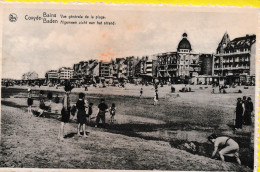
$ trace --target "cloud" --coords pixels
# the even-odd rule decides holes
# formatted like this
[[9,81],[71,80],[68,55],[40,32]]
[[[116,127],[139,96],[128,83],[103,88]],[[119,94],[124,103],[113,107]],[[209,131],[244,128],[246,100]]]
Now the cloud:
[[[20,78],[23,73],[33,70],[37,72],[41,78],[47,70],[56,69],[63,66],[72,67],[73,64],[82,60],[97,59],[109,60],[110,58],[132,56],[148,55],[171,51],[176,51],[178,44],[182,37],[183,32],[187,32],[192,48],[195,52],[208,53],[213,53],[222,37],[227,30],[231,38],[256,33],[256,22],[254,18],[258,14],[250,13],[236,12],[232,13],[227,11],[222,13],[216,12],[190,12],[165,10],[150,11],[142,10],[137,11],[129,10],[108,11],[92,11],[93,14],[100,14],[105,15],[108,21],[115,21],[117,26],[92,25],[71,25],[49,24],[43,24],[40,22],[22,22],[22,16],[16,24],[6,21],[4,22],[3,37],[3,73],[3,77],[11,77]],[[42,14],[36,10],[17,9],[16,13],[20,16],[27,14],[33,15]],[[62,12],[68,14],[72,13],[75,14],[85,13],[85,11],[74,11],[66,10]],[[5,17],[9,14],[7,10]]]

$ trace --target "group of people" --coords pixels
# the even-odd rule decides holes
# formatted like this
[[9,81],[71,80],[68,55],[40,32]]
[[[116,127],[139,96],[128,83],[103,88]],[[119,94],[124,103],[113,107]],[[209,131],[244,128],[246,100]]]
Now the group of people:
[[[213,145],[214,143],[214,150],[212,153],[212,158],[218,158],[217,155],[223,161],[225,161],[225,156],[234,157],[236,158],[237,163],[241,165],[241,162],[239,158],[239,144],[231,138],[226,136],[218,136],[215,134],[213,134],[208,137],[208,139]],[[253,104],[250,97],[243,96],[243,98],[237,98],[237,103],[235,112],[236,116],[235,123],[235,130],[240,129],[242,129],[243,124],[244,125],[251,125],[252,123],[251,115],[253,111]]]
[[[45,105],[43,94],[43,91],[40,91],[39,100],[40,104],[39,102],[39,109],[37,110],[38,116],[41,116],[42,115],[44,111],[48,110],[48,106]],[[32,91],[29,87],[28,91],[27,100],[28,110],[28,114],[33,114],[32,110],[33,100],[32,95]]]
[[[87,101],[84,93],[79,93],[79,97],[75,105],[71,105],[70,96],[71,91],[73,87],[72,87],[69,84],[65,85],[65,93],[62,100],[61,120],[61,124],[59,130],[58,139],[63,141],[64,137],[64,128],[65,124],[69,122],[72,115],[74,120],[75,119],[77,118],[78,127],[77,125],[77,135],[81,137],[80,131],[83,130],[83,137],[87,137],[86,132],[86,123],[90,123],[91,117],[93,113],[93,103],[88,103],[88,101]],[[96,122],[95,127],[97,127],[101,119],[103,126],[106,122],[105,119],[106,112],[110,112],[110,124],[113,124],[115,120],[116,108],[115,103],[112,103],[111,107],[109,108],[106,103],[104,99],[101,99],[100,103],[98,106],[98,111],[97,116],[92,118],[96,118]],[[39,107],[37,111],[37,116],[41,116],[45,111],[47,111],[48,106],[45,105],[44,96],[44,92],[40,90],[39,101]],[[32,115],[32,108],[33,102],[32,93],[31,89],[28,89],[28,97],[27,101],[28,107],[28,113]],[[59,103],[59,99],[58,94],[55,98],[55,103]],[[46,97],[50,97],[49,95]]]
[[[218,85],[219,93],[223,93],[226,94],[227,93],[226,90],[227,86],[225,85]],[[212,87],[212,92],[210,92],[214,94],[215,92],[215,87],[217,87],[217,86],[213,84]]]
[[[86,98],[84,93],[79,93],[79,98],[75,105],[71,107],[70,102],[70,96],[69,98],[70,91],[67,91],[64,96],[62,101],[63,107],[61,113],[62,118],[61,119],[61,126],[60,126],[58,138],[63,141],[64,135],[64,124],[69,122],[70,118],[70,115],[77,117],[77,124],[78,122],[77,131],[77,135],[81,137],[80,131],[83,130],[83,137],[87,137],[86,132],[86,124],[90,122],[93,111],[92,106],[93,108],[93,103],[88,103],[88,101],[84,98]],[[115,120],[116,107],[114,103],[113,102],[110,108],[106,104],[104,99],[101,99],[100,103],[98,106],[98,113],[96,117],[96,123],[95,128],[99,125],[100,120],[102,121],[102,125],[106,124],[105,118],[106,112],[110,112],[111,117],[110,118],[110,123],[113,124]]]
[[238,129],[242,129],[242,126],[245,125],[251,125],[252,123],[251,115],[254,109],[253,106],[253,104],[250,97],[243,96],[243,99],[239,98],[237,98],[237,102],[235,112],[236,116],[235,121],[235,130]]

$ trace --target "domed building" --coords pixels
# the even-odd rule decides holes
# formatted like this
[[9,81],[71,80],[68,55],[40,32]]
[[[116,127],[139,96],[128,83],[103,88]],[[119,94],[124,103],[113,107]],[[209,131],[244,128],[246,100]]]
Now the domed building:
[[159,80],[164,82],[179,83],[192,83],[192,82],[196,83],[196,81],[195,77],[198,76],[200,71],[199,54],[193,53],[192,54],[192,50],[191,43],[189,42],[187,33],[183,33],[182,38],[179,43],[177,48],[177,52],[172,52],[159,54],[157,55],[158,59],[158,72]]
[[183,37],[181,41],[179,43],[177,48],[177,52],[179,57],[178,66],[178,74],[179,78],[184,79],[186,83],[191,82],[197,82],[192,78],[199,75],[200,69],[199,58],[199,54],[193,53],[191,52],[192,50],[191,44],[190,43],[187,37],[188,37],[187,33],[183,33],[182,37]]
[[183,39],[179,42],[177,50],[179,53],[188,53],[192,50],[191,45],[188,39],[187,38],[188,34],[187,36],[187,33],[183,33]]

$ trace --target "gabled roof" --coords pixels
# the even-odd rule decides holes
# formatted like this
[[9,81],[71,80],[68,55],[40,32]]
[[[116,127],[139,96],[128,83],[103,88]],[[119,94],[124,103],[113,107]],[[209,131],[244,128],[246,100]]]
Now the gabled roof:
[[227,44],[230,44],[230,40],[229,36],[227,32],[225,32],[225,33],[222,38],[222,39],[219,44],[217,50],[217,51],[224,50],[225,47],[229,45]]
[[241,48],[247,48],[251,47],[254,42],[255,44],[256,39],[256,35],[247,35],[243,37],[240,37],[236,38],[231,41],[229,46],[227,47],[230,48],[236,48],[234,49]]
[[250,48],[256,41],[256,35],[252,34],[254,35],[247,35],[243,37],[239,37],[234,39],[231,41],[230,42],[229,35],[226,33],[225,33],[221,41],[218,46],[217,51],[223,50],[221,51],[228,50],[244,48]]

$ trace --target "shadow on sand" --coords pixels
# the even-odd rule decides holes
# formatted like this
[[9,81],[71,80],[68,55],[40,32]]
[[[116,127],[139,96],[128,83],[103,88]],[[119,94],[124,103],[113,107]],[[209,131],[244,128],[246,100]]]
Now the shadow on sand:
[[[138,124],[134,123],[122,124],[115,124],[111,125],[107,124],[103,125],[101,123],[98,127],[104,131],[117,134],[121,134],[132,137],[136,137],[148,140],[161,140],[169,142],[171,147],[179,149],[184,150],[193,154],[196,154],[201,156],[210,157],[213,150],[213,145],[207,142],[199,142],[193,141],[191,142],[184,139],[177,138],[161,137],[155,134],[149,135],[144,135],[139,132],[145,132],[150,133],[148,132],[165,131],[174,131],[175,133],[179,131],[184,132],[188,132],[194,130],[199,133],[202,132],[207,132],[211,133],[217,130],[219,126],[206,126],[195,124],[191,124],[186,122],[182,123],[178,122],[174,123],[175,122],[170,122],[165,124],[156,124],[144,123]],[[253,157],[254,153],[254,149],[250,147],[250,136],[245,136],[248,134],[243,133],[239,136],[231,137],[237,141],[240,147],[240,157],[243,165],[253,168],[254,161]],[[11,102],[1,100],[2,105],[25,109],[26,111],[27,106],[21,105]],[[47,112],[43,112],[45,113],[40,117],[51,118],[60,120],[60,114]],[[69,133],[63,138],[71,138],[77,135],[77,133]],[[225,160],[229,162],[235,162],[235,159],[227,157]],[[96,122],[92,121],[88,126],[94,127]],[[37,110],[32,112],[37,116]],[[193,144],[195,148],[191,148],[191,143]],[[230,123],[229,128],[234,127]],[[71,120],[71,124],[76,122]],[[88,131],[86,134],[89,135]],[[83,132],[80,133],[83,135]]]
[[[78,135],[76,134],[78,133],[70,133],[66,135],[65,134],[64,138],[72,138]],[[89,135],[90,133],[91,132],[86,132],[86,135]],[[80,135],[83,136],[83,132],[80,132]],[[79,135],[79,137],[80,137],[80,136]]]

